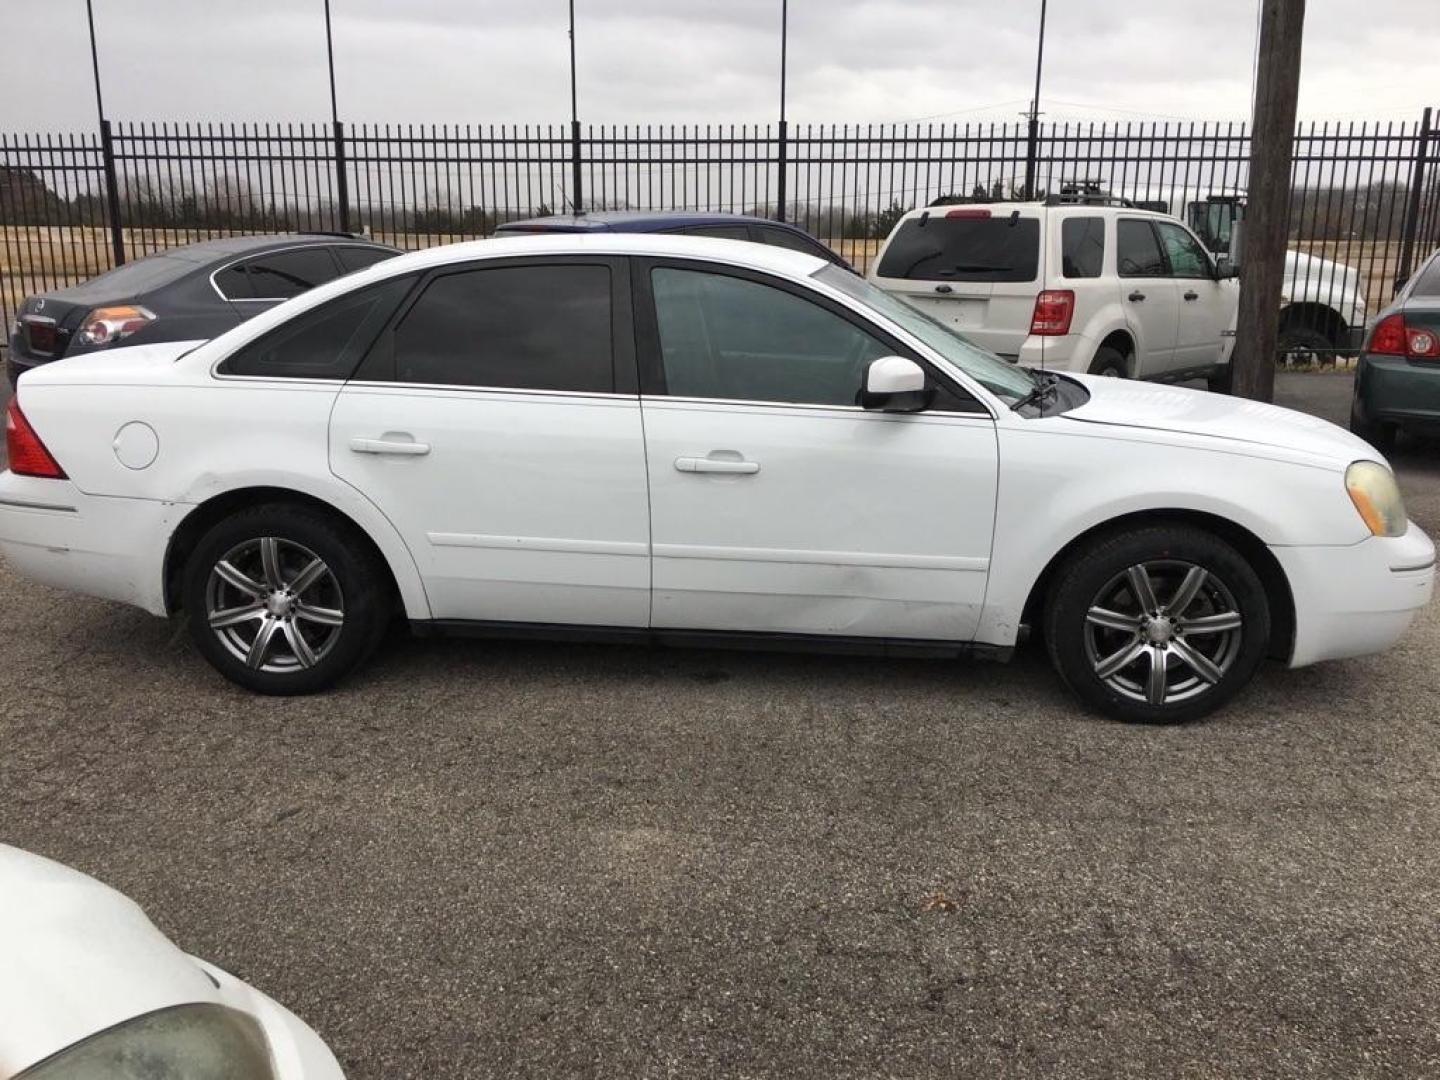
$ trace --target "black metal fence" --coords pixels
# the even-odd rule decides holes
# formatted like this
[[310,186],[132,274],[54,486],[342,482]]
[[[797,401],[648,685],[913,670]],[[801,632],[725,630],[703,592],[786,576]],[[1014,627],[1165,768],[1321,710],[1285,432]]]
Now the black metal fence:
[[[735,211],[790,219],[831,244],[863,270],[900,214],[939,197],[1015,198],[1090,186],[1145,203],[1177,205],[1176,199],[1244,194],[1250,145],[1242,122],[1042,123],[1037,143],[1037,192],[1022,189],[1028,136],[1024,124],[573,125],[423,125],[104,123],[97,134],[0,134],[0,312],[6,327],[25,294],[81,281],[116,264],[166,247],[227,234],[292,230],[361,231],[408,248],[487,236],[499,222],[582,207]],[[1297,130],[1290,228],[1292,247],[1354,269],[1373,313],[1422,256],[1440,244],[1440,148],[1429,110],[1412,121],[1309,123]]]

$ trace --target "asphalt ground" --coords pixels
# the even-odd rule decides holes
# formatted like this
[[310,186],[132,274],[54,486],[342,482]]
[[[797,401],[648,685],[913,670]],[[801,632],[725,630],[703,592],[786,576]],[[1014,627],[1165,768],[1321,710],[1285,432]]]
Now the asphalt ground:
[[[657,650],[628,647],[392,640],[369,669],[328,696],[286,701],[249,696],[214,676],[175,628],[136,611],[35,586],[0,569],[0,838],[91,872],[136,899],[177,943],[253,982],[313,1024],[354,1077],[1081,1077],[1435,1076],[1440,1073],[1440,614],[1433,605],[1388,655],[1292,672],[1270,666],[1237,703],[1207,723],[1176,729],[1127,728],[1080,712],[1032,650],[1009,665]],[[1414,519],[1440,535],[1440,445],[1406,445],[1394,456]],[[1280,400],[1343,421],[1350,387],[1347,375],[1282,376]]]

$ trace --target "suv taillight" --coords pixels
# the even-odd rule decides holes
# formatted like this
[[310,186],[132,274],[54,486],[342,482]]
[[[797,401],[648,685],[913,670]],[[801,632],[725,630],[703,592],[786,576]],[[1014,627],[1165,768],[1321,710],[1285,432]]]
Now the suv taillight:
[[67,479],[66,474],[42,442],[20,409],[17,398],[13,396],[8,403],[6,413],[6,441],[9,470],[17,475],[53,479]]
[[1044,336],[1063,336],[1069,333],[1074,309],[1075,293],[1070,290],[1043,290],[1036,297],[1030,330],[1030,334]]
[[1429,328],[1410,326],[1406,323],[1403,314],[1397,312],[1386,317],[1374,326],[1367,352],[1378,355],[1399,356],[1414,359],[1440,360],[1440,334]]

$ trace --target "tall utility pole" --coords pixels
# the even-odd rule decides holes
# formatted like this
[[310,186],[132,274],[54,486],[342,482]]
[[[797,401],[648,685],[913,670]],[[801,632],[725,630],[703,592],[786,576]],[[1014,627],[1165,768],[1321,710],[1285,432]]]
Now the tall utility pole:
[[330,8],[330,0],[324,0],[325,29],[330,97],[332,112],[332,135],[335,152],[335,167],[336,193],[338,204],[338,227],[341,232],[350,232],[350,212],[348,196],[348,172],[346,158],[344,132],[338,117],[332,27]]
[[101,83],[98,62],[98,53],[93,11],[91,0],[86,0],[87,17],[92,57],[92,67],[98,119],[103,124],[105,120],[105,113],[101,89]]
[[575,33],[575,13],[574,0],[569,0],[570,83],[572,112],[571,130],[572,180],[573,189],[572,202],[572,212],[576,214],[584,213],[582,170],[580,154],[580,125],[578,119],[578,104]]
[[329,0],[324,1],[325,27],[330,98],[332,115],[332,123],[339,124],[335,77],[335,71],[330,4]]
[[1290,205],[1292,157],[1300,70],[1305,0],[1262,0],[1243,243],[1241,284],[1235,348],[1232,358],[1232,394],[1264,401],[1273,401],[1275,362]]
[[1043,67],[1043,54],[1046,20],[1047,4],[1046,0],[1041,0],[1041,8],[1034,91],[1028,123],[1027,151],[1025,173],[1025,198],[1035,198],[1035,175],[1037,159],[1038,125],[1041,79]]
[[778,173],[777,184],[778,196],[776,220],[784,222],[786,217],[788,150],[788,136],[786,111],[787,59],[788,31],[788,0],[781,0],[781,24],[780,88],[778,143]]

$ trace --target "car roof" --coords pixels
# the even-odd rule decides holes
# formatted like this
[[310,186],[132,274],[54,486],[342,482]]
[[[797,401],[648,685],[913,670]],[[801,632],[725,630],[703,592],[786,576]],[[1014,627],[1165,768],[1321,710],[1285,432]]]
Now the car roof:
[[1177,220],[1173,215],[1160,211],[1105,202],[1087,201],[1078,197],[1073,201],[1062,201],[1051,203],[1036,200],[1018,201],[949,203],[940,205],[916,208],[906,213],[901,221],[916,219],[926,214],[933,218],[944,218],[949,212],[962,211],[988,211],[995,218],[1007,217],[1016,212],[1040,212],[1050,210],[1081,210],[1091,213],[1110,213],[1170,220]]
[[155,255],[196,263],[205,263],[224,258],[260,252],[277,248],[317,245],[333,245],[338,243],[359,244],[390,249],[391,245],[376,242],[365,237],[342,233],[308,232],[220,237],[159,251]]
[[732,226],[754,224],[799,231],[789,224],[755,216],[721,212],[679,211],[648,211],[629,210],[588,212],[583,214],[545,216],[502,223],[496,232],[595,232],[608,231],[631,232],[656,232],[686,227],[709,226]]

